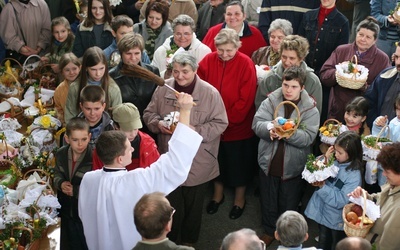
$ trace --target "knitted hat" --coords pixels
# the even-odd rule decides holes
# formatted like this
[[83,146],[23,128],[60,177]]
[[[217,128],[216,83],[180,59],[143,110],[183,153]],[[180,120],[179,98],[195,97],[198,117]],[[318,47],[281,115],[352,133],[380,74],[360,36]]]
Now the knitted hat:
[[131,103],[123,103],[114,107],[112,112],[113,118],[114,121],[118,123],[121,130],[126,132],[142,128],[142,124],[140,118],[140,114],[136,106]]

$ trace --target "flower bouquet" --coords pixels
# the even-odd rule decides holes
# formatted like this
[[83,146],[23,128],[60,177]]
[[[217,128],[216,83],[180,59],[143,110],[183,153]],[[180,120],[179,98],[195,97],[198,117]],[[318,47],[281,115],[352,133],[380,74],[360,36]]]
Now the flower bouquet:
[[[362,65],[358,65],[358,60],[356,55],[354,55],[350,61],[346,61],[335,66],[336,68],[336,74],[335,72],[336,79],[339,85],[345,88],[354,89],[358,89],[362,88],[365,84],[367,80],[369,71],[368,68],[367,68]],[[354,57],[355,63],[352,62],[352,61]]]
[[305,167],[305,168],[302,173],[302,178],[306,180],[307,182],[312,183],[326,180],[328,178],[337,176],[339,169],[338,167],[333,164],[334,162],[334,154],[332,154],[330,158],[326,161],[323,155],[320,156],[316,158],[313,154],[309,154],[307,157],[307,161]]

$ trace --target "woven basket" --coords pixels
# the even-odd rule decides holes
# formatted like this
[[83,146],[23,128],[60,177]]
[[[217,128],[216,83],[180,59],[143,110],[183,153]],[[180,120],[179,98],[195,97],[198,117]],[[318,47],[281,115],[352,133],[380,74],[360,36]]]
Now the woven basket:
[[[323,126],[328,127],[329,124],[333,124],[334,129],[338,131],[338,136],[340,133],[340,128],[342,125],[342,123],[335,119],[327,119],[323,124]],[[336,140],[337,136],[327,136],[322,134],[324,133],[320,133],[321,142],[331,145],[334,145],[334,143]]]
[[24,110],[22,107],[18,106],[17,106],[12,103],[7,99],[3,99],[2,101],[5,101],[9,103],[11,107],[9,111],[4,112],[0,112],[0,115],[8,114],[11,117],[9,118],[14,118],[18,120],[19,123],[21,123],[23,122],[25,118],[24,114]]
[[[367,78],[357,79],[355,74],[353,74],[353,76],[349,78],[342,75],[336,70],[335,77],[336,75],[336,80],[340,86],[345,87],[343,88],[353,89],[357,90],[362,88],[365,84],[367,80]],[[351,59],[350,61],[352,61],[354,57],[355,59],[355,68],[358,68],[358,60],[356,55],[354,55]],[[344,62],[341,64],[347,64],[350,62]]]
[[[363,154],[373,160],[376,160],[377,156],[380,152],[381,150],[380,148],[376,146],[380,139],[383,132],[387,129],[388,130],[387,137],[385,138],[390,139],[390,127],[388,126],[383,126],[381,130],[376,137],[375,146],[376,147],[372,147],[368,145],[362,140]],[[370,136],[366,136],[365,138],[371,137],[373,135],[368,135]],[[393,142],[387,142],[384,144],[389,144]]]
[[[13,74],[7,73],[9,72],[3,72],[6,74],[12,77],[15,81],[14,86],[15,86],[14,91],[11,92],[13,93],[4,93],[0,92],[0,99],[4,98],[15,97],[20,100],[22,100],[23,90],[20,79]],[[12,58],[6,58],[1,61],[0,65],[2,65],[8,60],[15,62],[19,65],[19,66],[22,71],[22,65],[16,60]]]
[[7,170],[11,169],[13,173],[13,174],[16,178],[14,182],[13,183],[9,183],[8,188],[13,189],[14,189],[17,187],[18,183],[21,178],[22,174],[21,174],[20,170],[13,161],[11,161],[9,156],[8,153],[8,147],[5,139],[4,137],[1,143],[4,143],[6,147],[6,153],[7,157],[4,159],[0,159],[0,170]]
[[359,225],[355,225],[347,221],[346,217],[347,213],[351,211],[351,209],[355,204],[351,203],[344,206],[342,214],[343,219],[344,223],[344,231],[348,237],[360,237],[365,238],[371,228],[373,227],[374,223],[365,225],[363,223],[364,217],[365,219],[366,203],[366,192],[362,191],[364,199],[363,210],[362,217],[361,221]]
[[40,184],[46,185],[47,187],[46,189],[52,193],[54,193],[54,190],[52,186],[52,179],[49,173],[48,173],[42,169],[34,168],[35,169],[31,169],[25,172],[22,178],[22,179],[27,180],[31,174],[32,175],[35,171],[42,179],[42,177],[46,177],[46,181],[39,183]]
[[[280,137],[284,138],[288,138],[294,134],[294,133],[297,129],[300,122],[301,117],[300,116],[300,112],[298,108],[293,102],[289,101],[284,101],[280,103],[279,103],[276,108],[274,112],[274,118],[273,122],[275,130],[275,131]],[[295,122],[295,126],[292,128],[285,130],[284,130],[282,125],[279,124],[276,120],[278,113],[279,108],[284,104],[288,104],[293,106],[295,109],[297,113],[297,122]],[[287,119],[287,121],[293,121],[293,119]]]

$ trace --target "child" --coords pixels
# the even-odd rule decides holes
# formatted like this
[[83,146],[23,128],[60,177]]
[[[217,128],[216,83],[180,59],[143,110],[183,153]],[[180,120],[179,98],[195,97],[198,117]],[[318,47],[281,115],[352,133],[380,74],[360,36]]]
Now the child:
[[[307,160],[306,157],[311,151],[311,146],[317,136],[320,116],[314,100],[305,89],[306,71],[300,67],[294,66],[286,69],[283,74],[282,81],[282,87],[269,94],[267,99],[262,102],[254,117],[252,128],[257,136],[260,137],[258,156],[258,160],[261,170],[259,173],[260,181],[260,195],[262,215],[262,222],[265,234],[260,237],[268,247],[275,240],[274,235],[276,228],[276,221],[281,214],[288,210],[297,210],[306,184],[301,175]],[[275,126],[270,127],[271,122],[274,120],[274,114],[276,107],[284,100],[290,101],[297,105],[301,114],[298,118],[294,107],[291,105],[284,105],[278,111],[278,116],[286,118],[296,119],[300,118],[301,123],[297,130],[288,138],[282,138],[276,131]]]
[[136,170],[127,172],[125,166],[130,163],[133,150],[128,139],[122,131],[107,131],[100,136],[96,144],[96,149],[105,165],[102,170],[91,171],[84,176],[80,187],[79,206],[79,215],[83,223],[86,241],[90,249],[103,250],[118,249],[131,249],[141,238],[135,227],[132,214],[134,206],[143,194],[162,190],[167,194],[184,182],[187,177],[194,157],[203,138],[189,127],[190,114],[194,99],[188,94],[180,93],[176,103],[180,110],[180,121],[170,141],[169,151],[152,164],[150,168]]
[[[133,23],[132,19],[125,15],[118,15],[113,18],[111,22],[112,34],[114,38],[112,44],[110,45],[105,49],[103,51],[110,66],[110,60],[112,65],[111,68],[120,62],[114,62],[113,58],[115,54],[121,55],[120,54],[117,47],[117,43],[121,40],[123,36],[129,33],[133,33]],[[146,51],[142,51],[141,61],[147,64],[151,63],[150,59],[147,54]]]
[[77,32],[77,28],[79,24],[83,22],[87,17],[88,13],[88,4],[87,0],[82,0],[78,2],[78,5],[75,5],[75,8],[77,8],[77,12],[75,16],[75,20],[72,24],[71,22],[71,28],[74,34]]
[[106,94],[105,100],[106,106],[106,110],[117,105],[122,103],[122,99],[120,90],[118,86],[113,79],[109,76],[107,62],[104,55],[102,51],[99,47],[92,47],[87,49],[83,57],[82,64],[82,70],[83,74],[75,82],[71,84],[68,94],[67,101],[65,108],[65,113],[64,117],[66,123],[73,117],[79,114],[80,106],[79,98],[79,94],[83,88],[87,85],[97,85],[102,87]]
[[93,46],[97,46],[103,49],[107,48],[113,41],[112,30],[109,24],[112,18],[112,13],[109,1],[107,0],[88,0],[88,15],[86,19],[79,25],[76,33],[76,37],[73,48],[73,53],[78,57],[82,57],[85,51],[89,48]]
[[[379,136],[382,137],[386,137],[393,141],[394,142],[400,141],[400,93],[396,98],[394,104],[394,108],[396,113],[396,117],[393,118],[388,124],[388,120],[387,115],[377,117],[373,123],[372,131],[372,135],[377,136],[385,125],[389,124],[388,125],[389,129],[382,132],[383,133]],[[381,165],[377,163],[377,175],[378,185],[381,186],[385,184],[386,182],[386,178],[383,174],[383,169]],[[388,130],[389,132],[391,134],[388,134]]]
[[313,186],[320,187],[314,193],[309,202],[305,211],[305,215],[319,224],[319,239],[318,248],[327,249],[334,249],[337,243],[346,236],[343,230],[343,225],[342,212],[343,208],[349,201],[347,194],[360,185],[362,181],[361,176],[362,158],[363,154],[360,137],[355,131],[345,131],[339,135],[335,142],[334,146],[329,147],[325,155],[325,159],[329,159],[334,151],[335,153],[335,159],[334,164],[339,167],[338,175],[334,178],[330,178],[324,181],[313,183]]
[[[113,108],[112,114],[114,122],[114,127],[118,130],[122,130],[126,135],[130,142],[132,147],[134,148],[134,152],[132,154],[132,163],[125,167],[129,171],[138,168],[144,168],[149,166],[158,159],[160,155],[157,149],[154,139],[147,134],[140,131],[138,129],[142,128],[142,123],[140,119],[140,114],[136,106],[130,103],[124,103]],[[95,149],[93,156],[93,170],[101,169],[104,165],[99,158]]]
[[40,59],[47,64],[51,64],[52,69],[55,73],[59,73],[60,71],[59,67],[59,63],[61,56],[68,52],[71,52],[75,37],[71,30],[70,25],[68,21],[65,17],[60,16],[52,20],[51,28],[52,34],[50,52]]
[[70,52],[63,55],[60,60],[59,64],[59,68],[65,80],[59,84],[54,93],[54,98],[55,108],[57,113],[57,117],[62,123],[65,127],[64,114],[64,109],[66,105],[66,102],[69,89],[71,83],[75,81],[79,75],[81,68],[81,63],[79,59],[71,52]]
[[56,154],[56,161],[54,181],[54,185],[58,190],[57,194],[60,205],[61,203],[60,216],[62,221],[61,226],[61,249],[88,249],[86,243],[82,223],[78,214],[78,205],[79,187],[83,177],[86,172],[91,171],[92,167],[92,147],[89,143],[91,135],[89,131],[89,123],[83,119],[75,117],[69,121],[66,127],[66,133],[64,137],[68,145],[61,147]]
[[87,120],[90,126],[90,130],[91,136],[90,144],[94,145],[97,139],[103,131],[114,130],[113,121],[108,113],[104,111],[106,106],[105,99],[105,92],[101,87],[93,85],[87,85],[80,93],[80,105],[82,112],[77,116]]
[[347,104],[345,111],[344,119],[346,124],[347,129],[351,131],[355,131],[358,135],[368,135],[370,134],[370,130],[365,121],[366,121],[366,117],[368,113],[368,104],[367,100],[363,97],[361,96],[357,96],[359,97],[356,97],[351,101]]

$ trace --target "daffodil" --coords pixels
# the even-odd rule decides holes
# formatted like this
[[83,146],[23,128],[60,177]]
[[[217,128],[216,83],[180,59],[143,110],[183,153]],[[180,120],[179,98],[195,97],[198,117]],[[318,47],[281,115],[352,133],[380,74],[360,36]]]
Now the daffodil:
[[325,136],[329,136],[330,132],[329,134],[329,131],[324,131],[323,134]]
[[325,131],[327,128],[324,126],[322,126],[319,130],[321,133]]
[[40,124],[45,128],[49,128],[51,124],[51,117],[48,115],[44,115],[41,119]]

